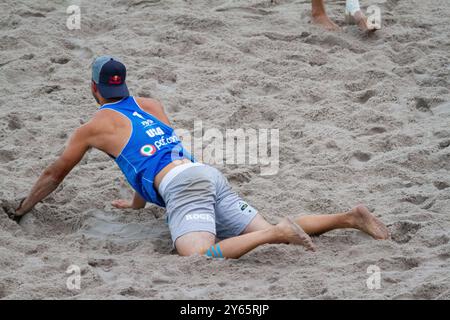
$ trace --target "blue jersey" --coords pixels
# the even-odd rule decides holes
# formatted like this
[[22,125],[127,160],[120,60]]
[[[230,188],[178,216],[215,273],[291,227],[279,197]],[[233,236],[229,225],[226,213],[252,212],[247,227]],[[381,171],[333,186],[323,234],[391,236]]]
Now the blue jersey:
[[133,97],[130,96],[114,103],[104,104],[99,110],[103,110],[107,109],[116,111],[126,117],[131,123],[132,131],[128,141],[115,161],[135,191],[139,193],[146,201],[165,207],[165,203],[155,188],[153,184],[155,176],[166,166],[173,161],[185,158],[195,161],[183,147],[179,139],[172,128],[162,122],[152,115],[141,109]]

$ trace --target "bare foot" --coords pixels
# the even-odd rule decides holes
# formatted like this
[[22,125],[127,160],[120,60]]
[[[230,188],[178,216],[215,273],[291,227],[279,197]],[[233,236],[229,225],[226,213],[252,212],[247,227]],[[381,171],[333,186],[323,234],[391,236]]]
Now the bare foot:
[[333,22],[326,14],[320,14],[318,15],[312,15],[312,22],[323,27],[327,30],[332,31],[336,31],[340,30],[340,27]]
[[289,243],[294,244],[300,245],[304,246],[307,250],[315,251],[315,246],[312,241],[309,235],[297,224],[289,217],[282,220],[277,226],[281,232],[282,238]]
[[356,228],[370,235],[375,239],[382,240],[388,239],[390,237],[389,232],[387,228],[381,221],[371,214],[369,210],[363,205],[359,205],[351,210],[350,215],[353,218],[353,222]]
[[373,32],[380,29],[380,28],[373,24],[369,23],[367,18],[361,10],[355,12],[353,16],[348,17],[349,21],[354,23],[358,25],[359,29],[364,32]]

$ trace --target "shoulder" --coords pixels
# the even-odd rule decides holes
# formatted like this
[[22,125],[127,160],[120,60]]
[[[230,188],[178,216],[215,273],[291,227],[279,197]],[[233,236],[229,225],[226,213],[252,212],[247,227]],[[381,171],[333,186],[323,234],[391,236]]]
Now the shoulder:
[[118,111],[112,109],[104,108],[106,109],[101,109],[96,112],[88,123],[84,124],[86,125],[94,130],[94,132],[102,131],[104,129],[113,127],[122,120],[123,120],[124,116]]
[[111,117],[111,115],[115,115],[117,113],[113,110],[108,109],[104,109],[102,110],[98,110],[89,121],[80,127],[86,127],[86,130],[95,131],[95,129],[101,127],[105,124],[110,121]]
[[79,127],[75,131],[75,135],[81,137],[92,137],[102,133],[106,130],[105,129],[113,127],[114,119],[116,112],[112,110],[99,110],[94,114],[90,120]]
[[139,106],[145,111],[152,113],[157,113],[162,111],[163,112],[164,110],[162,105],[158,100],[150,98],[136,97],[135,98],[135,99]]
[[72,140],[83,140],[87,139],[96,133],[96,125],[93,120],[92,118],[90,121],[86,123],[75,129],[75,130],[72,135]]
[[140,108],[159,119],[161,121],[170,126],[170,122],[167,116],[164,111],[164,109],[162,105],[158,100],[149,98],[135,97],[135,99]]

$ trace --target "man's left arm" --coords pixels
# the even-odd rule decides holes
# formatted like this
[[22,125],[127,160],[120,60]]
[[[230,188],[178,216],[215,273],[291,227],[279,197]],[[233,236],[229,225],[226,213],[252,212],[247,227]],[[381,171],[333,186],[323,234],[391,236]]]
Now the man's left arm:
[[40,201],[45,198],[56,189],[66,176],[83,157],[86,152],[90,147],[89,143],[89,139],[91,135],[91,127],[88,123],[78,128],[69,139],[67,146],[59,158],[45,169],[31,190],[29,194],[21,203],[15,214],[18,216],[22,216],[28,212]]

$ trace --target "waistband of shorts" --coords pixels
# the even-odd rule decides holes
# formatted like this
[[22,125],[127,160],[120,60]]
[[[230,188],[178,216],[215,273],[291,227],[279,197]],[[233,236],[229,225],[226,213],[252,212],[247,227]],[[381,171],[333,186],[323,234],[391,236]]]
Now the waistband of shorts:
[[168,185],[176,176],[180,174],[187,169],[191,168],[192,167],[203,166],[203,164],[202,163],[194,162],[196,163],[189,162],[191,163],[187,163],[177,166],[176,166],[169,171],[163,178],[158,187],[158,191],[160,195],[163,195]]

